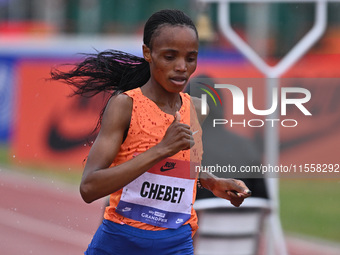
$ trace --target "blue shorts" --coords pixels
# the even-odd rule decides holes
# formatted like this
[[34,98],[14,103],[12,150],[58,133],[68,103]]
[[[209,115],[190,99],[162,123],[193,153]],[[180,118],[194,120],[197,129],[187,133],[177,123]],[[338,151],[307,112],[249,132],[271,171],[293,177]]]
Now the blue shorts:
[[190,225],[184,225],[177,229],[171,229],[156,231],[151,231],[135,228],[128,225],[121,225],[104,219],[103,222],[99,227],[85,253],[85,255],[163,255],[172,255],[176,254],[185,255],[193,255],[193,241],[191,235],[192,233]]

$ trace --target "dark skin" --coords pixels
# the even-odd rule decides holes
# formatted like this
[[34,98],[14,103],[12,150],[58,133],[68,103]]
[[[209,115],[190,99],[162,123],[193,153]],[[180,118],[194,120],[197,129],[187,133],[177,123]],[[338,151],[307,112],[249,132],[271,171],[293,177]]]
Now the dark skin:
[[[179,92],[183,90],[189,78],[196,68],[198,49],[198,39],[193,29],[185,26],[176,26],[164,25],[159,28],[158,35],[151,41],[152,49],[143,44],[143,55],[150,65],[151,78],[141,89],[144,95],[155,102],[161,110],[175,116],[174,120],[167,130],[161,142],[143,153],[124,163],[113,167],[111,165],[119,151],[130,122],[133,102],[131,98],[124,94],[120,94],[110,99],[103,115],[100,131],[90,151],[84,170],[80,186],[81,195],[85,202],[89,203],[117,191],[147,171],[156,163],[181,151],[190,149],[194,144],[190,126],[180,122],[180,116],[178,111],[181,106],[181,100]],[[227,199],[235,206],[239,206],[248,195],[247,192],[248,188],[239,180],[217,178],[212,175],[201,176],[201,184],[210,190],[217,196]],[[192,100],[200,113],[200,99],[196,98]],[[205,116],[198,116],[201,123]]]

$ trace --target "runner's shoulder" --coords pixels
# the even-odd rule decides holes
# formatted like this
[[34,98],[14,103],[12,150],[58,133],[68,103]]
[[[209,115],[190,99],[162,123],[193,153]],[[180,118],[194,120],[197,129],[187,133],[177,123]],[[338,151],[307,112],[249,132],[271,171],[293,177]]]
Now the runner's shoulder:
[[209,113],[209,106],[210,105],[206,104],[207,113],[206,115],[202,115],[202,99],[197,97],[191,96],[191,99],[195,108],[199,122],[202,124],[204,121],[206,117]]
[[103,122],[105,118],[107,123],[113,122],[117,122],[117,121],[123,124],[124,125],[130,123],[131,116],[133,104],[132,98],[127,95],[123,93],[120,93],[122,94],[115,95],[110,98],[107,104],[103,117]]

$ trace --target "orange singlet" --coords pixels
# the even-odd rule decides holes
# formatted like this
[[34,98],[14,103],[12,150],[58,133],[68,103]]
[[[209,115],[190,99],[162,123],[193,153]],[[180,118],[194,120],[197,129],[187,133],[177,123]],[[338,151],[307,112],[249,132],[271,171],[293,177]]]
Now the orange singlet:
[[[178,152],[177,154],[158,163],[135,180],[118,191],[110,195],[110,205],[105,209],[104,218],[120,224],[126,224],[140,229],[149,230],[161,230],[169,228],[177,228],[184,224],[190,224],[193,234],[197,229],[197,217],[192,205],[195,201],[196,191],[197,174],[190,165],[196,164],[200,164],[203,151],[202,148],[202,133],[200,125],[198,121],[195,108],[188,94],[180,93],[182,101],[182,105],[179,111],[181,117],[180,122],[190,125],[191,132],[199,131],[194,136],[195,144],[191,149]],[[133,106],[130,124],[127,136],[120,148],[120,150],[113,163],[113,166],[121,164],[131,159],[135,156],[146,151],[160,142],[164,136],[166,131],[173,121],[175,116],[163,112],[152,100],[143,95],[140,87],[124,93],[133,99]]]

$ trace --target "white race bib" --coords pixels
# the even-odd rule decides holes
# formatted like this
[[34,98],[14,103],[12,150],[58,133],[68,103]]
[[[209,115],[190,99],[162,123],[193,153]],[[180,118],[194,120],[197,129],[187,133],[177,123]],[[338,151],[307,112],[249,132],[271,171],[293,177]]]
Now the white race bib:
[[116,210],[120,214],[125,217],[152,225],[167,228],[175,229],[181,226],[190,218],[193,199],[193,192],[195,181],[190,174],[190,162],[167,158],[154,166],[148,171],[124,187],[122,193],[121,198]]

